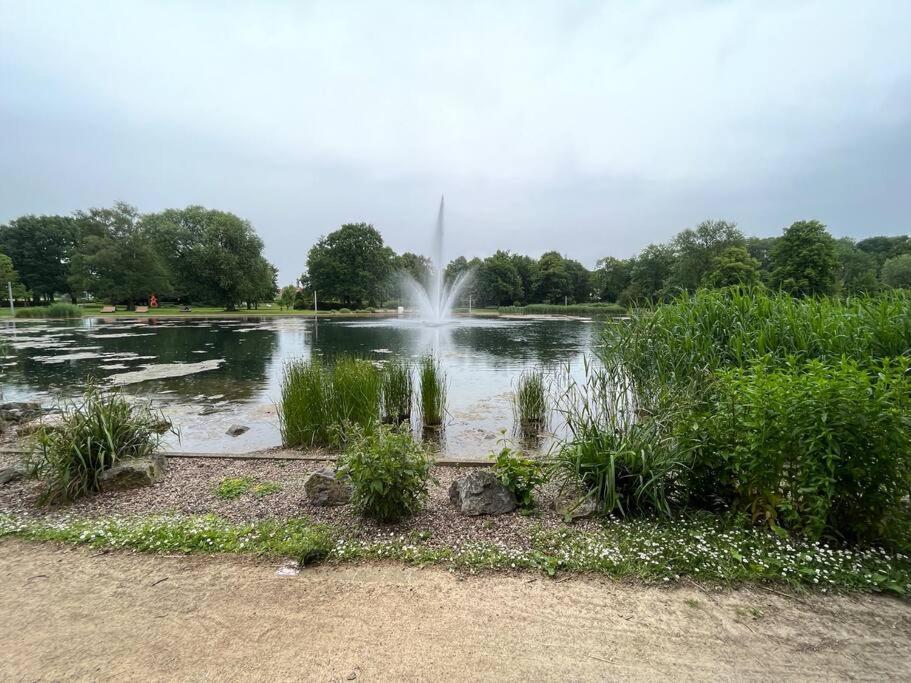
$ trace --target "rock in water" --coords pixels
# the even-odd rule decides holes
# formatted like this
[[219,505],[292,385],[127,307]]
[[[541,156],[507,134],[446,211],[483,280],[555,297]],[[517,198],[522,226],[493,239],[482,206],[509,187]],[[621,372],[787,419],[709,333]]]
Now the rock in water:
[[159,454],[155,454],[146,458],[134,458],[120,461],[101,475],[101,491],[107,491],[122,490],[151,485],[160,479],[166,468],[165,456]]
[[249,427],[243,425],[235,424],[229,427],[226,433],[227,434],[233,437],[236,437],[244,433],[249,430]]
[[462,514],[472,516],[485,514],[496,515],[507,513],[515,509],[517,505],[515,497],[510,491],[501,485],[492,471],[488,469],[472,471],[466,476],[453,482],[449,490],[450,501],[457,506]]
[[596,513],[598,508],[597,502],[594,496],[583,491],[579,487],[570,484],[562,487],[551,504],[556,513],[568,521],[590,517]]
[[311,474],[303,485],[309,502],[317,506],[332,506],[348,504],[351,496],[351,489],[348,483],[337,478],[335,471],[329,467],[325,467]]

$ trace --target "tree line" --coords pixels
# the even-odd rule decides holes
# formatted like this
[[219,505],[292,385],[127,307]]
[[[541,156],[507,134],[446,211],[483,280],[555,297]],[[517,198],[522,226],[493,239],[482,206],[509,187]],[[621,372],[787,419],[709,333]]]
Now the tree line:
[[277,270],[263,256],[263,243],[249,222],[229,213],[196,206],[143,214],[127,203],[118,203],[110,208],[94,208],[68,216],[26,215],[0,226],[0,278],[14,283],[14,298],[38,304],[51,302],[58,295],[69,296],[73,302],[86,297],[131,306],[148,300],[151,294],[170,301],[218,305],[230,310],[241,304],[252,306],[275,299]]
[[[452,281],[466,270],[473,273],[459,303],[488,306],[606,302],[624,305],[662,301],[681,291],[737,285],[763,285],[799,296],[869,292],[885,288],[911,288],[911,237],[876,236],[860,240],[834,238],[823,224],[814,220],[794,222],[777,237],[746,237],[734,222],[709,219],[679,233],[670,242],[651,244],[631,258],[602,257],[594,270],[553,250],[536,258],[502,249],[485,258],[458,257],[446,264],[446,279]],[[145,301],[153,292],[161,300],[223,306],[228,309],[276,299],[276,268],[263,257],[263,242],[249,222],[231,213],[195,206],[144,214],[128,204],[118,203],[110,208],[96,208],[66,216],[26,215],[0,226],[0,280],[14,283],[14,298],[39,304],[63,295],[131,305]],[[357,308],[403,302],[400,273],[405,272],[422,282],[429,277],[431,259],[411,252],[396,254],[370,223],[350,223],[322,237],[308,252],[305,270],[297,282],[282,289],[278,300],[285,307],[312,308],[315,291],[321,306]]]

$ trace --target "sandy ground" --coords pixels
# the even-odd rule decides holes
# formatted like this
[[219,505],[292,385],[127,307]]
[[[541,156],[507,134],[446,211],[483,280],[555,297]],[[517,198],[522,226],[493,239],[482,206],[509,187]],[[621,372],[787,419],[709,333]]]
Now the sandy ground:
[[391,564],[328,566],[306,570],[293,577],[277,576],[277,565],[245,558],[161,556],[95,551],[8,540],[0,543],[0,677],[4,680],[427,680],[736,679],[909,679],[911,675],[911,605],[879,596],[790,597],[758,590],[704,592],[696,588],[659,589],[588,577],[554,581],[528,574],[461,577],[436,568],[417,569]]

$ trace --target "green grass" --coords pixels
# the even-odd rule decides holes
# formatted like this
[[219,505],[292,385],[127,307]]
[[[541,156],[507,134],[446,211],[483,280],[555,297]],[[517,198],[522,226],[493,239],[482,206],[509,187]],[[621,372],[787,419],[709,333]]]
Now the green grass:
[[410,419],[413,399],[413,381],[411,365],[401,359],[395,358],[388,362],[383,369],[382,376],[382,408],[383,420],[388,423],[397,424]]
[[38,306],[19,308],[15,309],[15,318],[41,318],[64,319],[74,319],[82,317],[83,311],[79,306],[71,304],[58,302],[45,306]]
[[87,545],[94,548],[122,548],[145,552],[240,553],[277,558],[293,558],[309,563],[325,558],[331,561],[393,560],[420,565],[433,563],[464,571],[511,570],[590,573],[662,584],[686,580],[725,585],[755,582],[786,587],[830,591],[892,592],[901,595],[911,594],[911,557],[875,547],[851,548],[781,538],[771,532],[708,515],[672,520],[649,518],[607,521],[600,530],[584,531],[568,528],[534,531],[526,548],[513,548],[469,541],[454,547],[439,544],[419,529],[378,539],[350,538],[326,525],[315,524],[305,518],[236,524],[212,516],[194,517],[161,516],[106,519],[59,518],[52,520],[6,514],[0,516],[0,537]]
[[516,423],[522,433],[529,434],[537,433],[546,427],[548,412],[548,399],[544,371],[537,369],[523,371],[517,380],[513,395],[513,410]]
[[625,315],[627,311],[625,307],[612,303],[590,303],[588,304],[572,304],[568,305],[546,304],[531,304],[524,306],[504,306],[497,309],[498,313],[505,315],[565,315],[595,317],[613,317]]
[[346,432],[353,426],[366,431],[380,421],[380,403],[382,384],[380,372],[373,363],[364,359],[342,356],[329,365],[315,357],[309,361],[295,360],[286,364],[281,383],[282,399],[278,408],[280,429],[284,445],[309,447],[322,446],[338,447],[344,445]]
[[436,427],[443,424],[446,407],[447,381],[445,373],[438,360],[431,355],[427,355],[421,359],[419,370],[421,413],[424,427]]

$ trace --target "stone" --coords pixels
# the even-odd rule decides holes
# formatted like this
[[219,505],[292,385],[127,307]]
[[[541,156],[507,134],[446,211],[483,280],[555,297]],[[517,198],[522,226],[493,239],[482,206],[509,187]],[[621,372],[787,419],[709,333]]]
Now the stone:
[[0,486],[6,485],[6,484],[20,480],[25,476],[25,472],[18,467],[10,467],[0,470]]
[[244,433],[250,429],[244,425],[235,424],[230,426],[226,432],[229,436],[236,437]]
[[101,475],[101,491],[108,491],[123,490],[152,485],[160,479],[166,469],[166,458],[160,454],[154,454],[148,457],[127,459],[120,461]]
[[487,469],[473,471],[464,477],[453,482],[449,490],[449,497],[451,502],[458,507],[460,512],[465,515],[474,516],[486,514],[497,515],[510,512],[518,506],[514,494],[501,485],[492,471]]
[[574,484],[565,484],[558,492],[551,505],[552,509],[565,520],[571,521],[590,517],[596,514],[598,510],[598,505],[595,496],[582,490]]
[[6,422],[19,424],[33,419],[41,415],[43,411],[40,404],[36,402],[8,402],[0,405],[0,419]]
[[43,427],[49,430],[54,430],[59,428],[62,424],[64,419],[62,413],[56,413],[47,415],[19,424],[16,430],[17,435],[21,437],[30,436]]
[[351,495],[351,489],[349,484],[336,476],[336,471],[329,467],[325,467],[310,475],[304,484],[305,492],[310,503],[321,507],[343,505],[349,502]]

